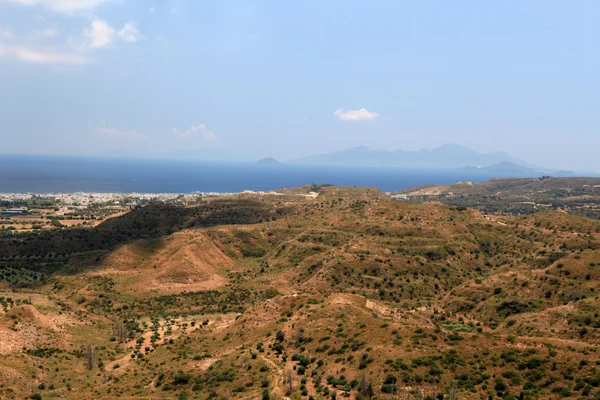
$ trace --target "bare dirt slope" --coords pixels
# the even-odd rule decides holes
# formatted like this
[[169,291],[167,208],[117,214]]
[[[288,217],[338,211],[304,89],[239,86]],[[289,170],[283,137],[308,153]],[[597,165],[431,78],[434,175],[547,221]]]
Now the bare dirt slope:
[[100,266],[90,272],[91,275],[114,276],[115,280],[123,283],[123,290],[168,292],[186,290],[202,290],[215,289],[225,284],[226,280],[222,275],[223,271],[233,264],[233,260],[222,252],[206,234],[200,231],[182,231],[156,242],[140,242],[124,245],[107,256]]

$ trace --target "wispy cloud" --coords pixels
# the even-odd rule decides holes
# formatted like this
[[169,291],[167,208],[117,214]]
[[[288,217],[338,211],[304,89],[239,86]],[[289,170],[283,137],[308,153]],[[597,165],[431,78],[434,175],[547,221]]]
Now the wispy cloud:
[[215,133],[207,129],[206,124],[198,124],[200,125],[192,126],[185,130],[181,131],[175,128],[174,127],[172,131],[173,135],[184,138],[191,137],[198,135],[203,138],[209,141],[214,141],[218,140],[218,139]]
[[343,109],[339,109],[334,112],[334,115],[338,117],[339,119],[349,121],[372,120],[377,118],[380,115],[376,112],[371,112],[364,108],[360,108],[362,109],[344,111]]
[[92,61],[92,50],[108,47],[116,41],[127,42],[135,42],[141,39],[141,34],[134,22],[127,22],[120,31],[114,28],[104,20],[96,19],[83,32],[81,36],[69,38],[61,43],[54,38],[57,34],[57,29],[44,29],[40,31],[36,31],[34,35],[16,36],[7,30],[0,31],[0,59],[17,61],[36,64],[81,65]]
[[57,29],[51,28],[47,29],[43,29],[41,32],[42,36],[47,37],[52,37],[56,35],[57,33]]
[[145,134],[134,131],[124,131],[119,129],[113,128],[98,128],[96,132],[101,135],[112,137],[120,138],[137,139],[141,139],[146,137]]
[[141,38],[141,34],[137,27],[135,23],[130,21],[125,24],[123,28],[117,34],[120,39],[127,42],[138,42]]
[[13,39],[14,37],[14,36],[10,30],[6,29],[0,27],[0,39]]
[[141,38],[141,34],[134,22],[127,22],[121,30],[117,30],[104,20],[97,19],[92,22],[90,27],[85,30],[83,35],[88,39],[90,48],[99,48],[106,47],[113,43],[116,40],[120,40],[128,42],[136,42]]
[[10,2],[30,6],[43,6],[56,12],[65,13],[72,13],[92,10],[99,5],[106,2],[110,1],[112,0],[7,0]]
[[28,47],[15,45],[7,45],[0,43],[0,59],[6,59],[38,64],[46,64],[79,65],[87,63],[88,59],[81,55],[73,53],[56,51],[45,49],[36,49]]
[[[102,48],[106,48],[117,42],[138,42],[142,37],[141,33],[134,21],[128,22],[120,29],[114,27],[108,22],[102,19],[93,18],[90,25],[78,36],[61,37],[60,32],[56,25],[17,35],[7,30],[0,28],[0,59],[39,64],[76,65],[86,64],[93,60],[93,51]],[[56,12],[68,15],[67,18],[87,21],[96,7],[103,3],[114,0],[0,0],[13,3],[32,8],[39,7],[50,9]]]

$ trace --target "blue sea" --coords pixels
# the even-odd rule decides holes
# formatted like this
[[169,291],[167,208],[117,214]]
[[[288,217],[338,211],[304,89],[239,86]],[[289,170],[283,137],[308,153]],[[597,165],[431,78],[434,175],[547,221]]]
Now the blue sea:
[[39,193],[98,192],[125,193],[189,193],[197,191],[230,193],[246,190],[262,191],[315,183],[319,184],[328,183],[337,185],[377,187],[384,191],[393,191],[428,184],[441,184],[454,183],[462,180],[483,181],[493,177],[487,174],[459,171],[439,170],[414,170],[382,168],[335,167],[331,166],[324,167],[296,165],[261,165],[254,163],[208,162],[197,161],[85,157],[16,155],[0,155],[0,193],[28,192]]

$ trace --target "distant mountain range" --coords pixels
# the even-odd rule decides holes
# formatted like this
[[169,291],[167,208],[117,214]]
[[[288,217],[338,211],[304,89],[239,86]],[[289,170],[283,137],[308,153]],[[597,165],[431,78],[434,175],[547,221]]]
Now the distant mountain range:
[[363,146],[335,152],[303,158],[291,162],[295,164],[326,165],[353,166],[392,167],[412,168],[457,169],[469,166],[477,166],[482,167],[502,164],[508,162],[518,166],[530,168],[540,168],[524,161],[516,159],[504,152],[500,151],[489,153],[480,153],[463,146],[452,144],[446,144],[440,147],[432,149],[423,149],[415,151],[397,150],[373,150]]
[[484,167],[470,166],[458,169],[461,171],[478,172],[489,174],[496,174],[504,176],[536,176],[551,175],[555,177],[567,177],[576,175],[571,171],[552,171],[543,169],[526,167],[510,162],[504,162]]

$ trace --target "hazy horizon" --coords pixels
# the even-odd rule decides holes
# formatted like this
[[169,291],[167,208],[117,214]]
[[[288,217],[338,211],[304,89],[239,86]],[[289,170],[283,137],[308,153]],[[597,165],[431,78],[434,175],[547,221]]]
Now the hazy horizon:
[[242,2],[91,0],[0,0],[0,64],[2,153],[215,159],[244,162],[269,156],[284,161],[361,146],[384,150],[434,148],[450,142],[484,153],[502,151],[529,163],[557,169],[600,171],[596,148],[600,147],[599,122],[596,114],[599,77],[593,68],[599,61],[596,42],[599,32],[600,4],[588,0],[571,4],[555,1],[533,1],[496,4],[465,2],[422,4],[391,1],[308,1],[297,4],[270,1]]
[[[388,152],[401,151],[419,152],[420,151],[428,151],[442,148],[446,146],[453,146],[464,147],[470,150],[478,151],[457,143],[443,143],[437,146],[423,147],[414,149],[396,148],[376,148],[361,144],[355,146],[335,149],[325,152],[320,152],[316,150],[312,153],[305,154],[291,158],[281,158],[276,155],[265,155],[259,158],[249,155],[242,158],[227,158],[225,157],[211,158],[211,154],[202,154],[196,155],[193,153],[188,154],[183,150],[181,155],[173,154],[122,154],[111,152],[91,154],[58,153],[36,152],[0,152],[0,155],[9,156],[72,156],[110,158],[155,158],[167,160],[175,159],[179,159],[199,161],[214,161],[237,162],[255,162],[263,159],[270,158],[280,162],[287,162],[291,163],[315,156],[328,154],[360,148],[364,148],[375,151],[384,151]],[[504,153],[510,155],[502,150],[481,151],[482,154]]]

